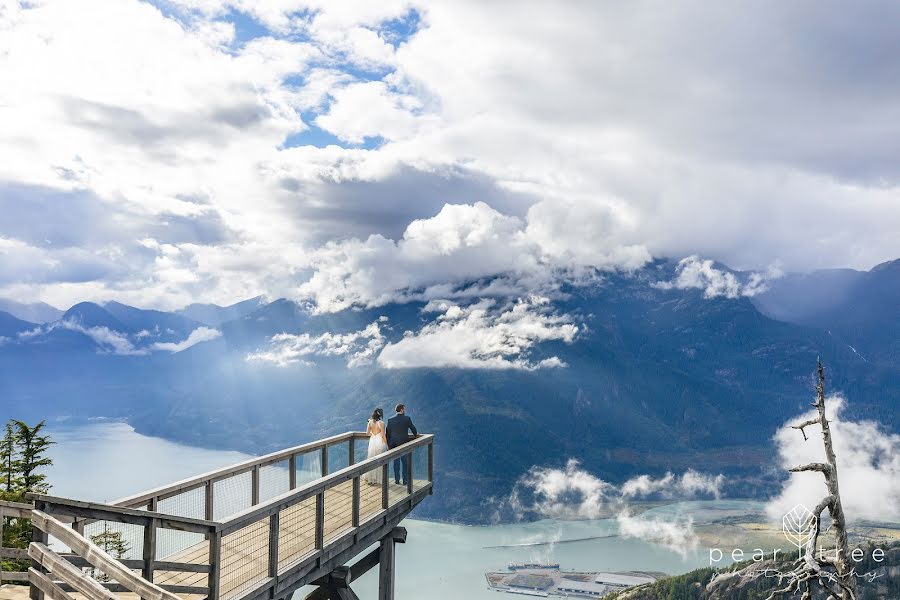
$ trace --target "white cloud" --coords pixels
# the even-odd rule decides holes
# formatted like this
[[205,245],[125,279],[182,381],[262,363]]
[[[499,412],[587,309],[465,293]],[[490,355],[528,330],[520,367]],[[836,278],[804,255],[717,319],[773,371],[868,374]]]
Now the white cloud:
[[530,359],[530,353],[536,343],[555,340],[571,343],[579,329],[566,317],[552,314],[546,298],[530,297],[505,307],[496,307],[493,301],[485,300],[466,306],[449,303],[428,303],[426,310],[444,310],[433,322],[424,325],[418,332],[408,332],[400,341],[386,345],[378,358],[378,364],[385,368],[435,367],[530,370],[566,366],[558,357],[553,356],[537,361]]
[[[892,45],[898,7],[877,1],[860,12],[852,25],[835,31],[830,13],[776,1],[712,11],[702,2],[657,5],[561,4],[548,19],[545,4],[471,1],[174,0],[162,11],[138,0],[105,0],[21,2],[6,0],[0,13],[0,130],[0,180],[26,190],[9,204],[37,206],[41,190],[58,192],[42,209],[0,222],[0,236],[23,242],[7,254],[31,258],[0,261],[18,268],[0,269],[0,294],[67,304],[111,299],[169,308],[200,300],[224,303],[263,293],[321,298],[325,308],[398,296],[406,287],[447,287],[499,272],[512,274],[497,285],[536,291],[549,280],[577,278],[591,267],[635,269],[652,256],[706,255],[740,269],[758,269],[781,260],[790,271],[829,266],[866,267],[897,256],[898,133],[889,126],[898,89],[881,49]],[[418,261],[404,249],[403,225],[437,213],[436,207],[483,201],[516,223],[512,232],[497,231],[497,243],[486,241]],[[108,227],[83,218],[79,228],[64,227],[71,199],[81,193],[93,196]],[[763,281],[734,284],[724,276],[702,282],[717,294],[751,295]],[[352,144],[378,137],[386,142],[373,149],[328,145],[317,126]],[[436,185],[405,190],[391,178],[411,170]],[[234,21],[231,10],[263,27],[252,40]],[[332,263],[341,259],[364,268],[355,282]],[[467,186],[475,179],[507,200],[504,205]],[[398,261],[396,278],[383,266],[365,270],[374,259]],[[419,23],[410,37],[398,32],[397,18]],[[326,190],[354,190],[349,201]],[[160,241],[155,249],[138,244],[147,237]],[[339,286],[332,298],[325,289],[333,279]],[[321,248],[322,236],[340,241]]]
[[[174,353],[180,352],[197,344],[215,339],[221,336],[221,332],[217,329],[206,327],[198,327],[189,334],[187,338],[180,342],[175,343],[167,342],[156,342],[150,347],[154,350],[168,351]],[[140,334],[146,333],[149,334],[149,332],[140,332],[137,337],[147,337]]]
[[[445,205],[435,217],[416,220],[409,224],[401,240],[395,241],[376,234],[363,241],[356,239],[326,244],[312,255],[310,261],[315,270],[310,279],[299,287],[298,294],[315,300],[318,311],[331,312],[355,305],[376,306],[399,300],[526,294],[552,291],[560,278],[577,279],[581,267],[632,268],[641,266],[649,257],[645,251],[610,248],[612,255],[601,252],[567,252],[562,237],[557,237],[545,248],[552,236],[533,235],[528,231],[532,224],[504,214],[479,201],[472,205]],[[502,276],[480,288],[470,286],[476,279]],[[572,249],[583,241],[576,235],[567,240]],[[591,247],[598,249],[604,242],[599,238],[591,241]]]
[[[41,333],[45,334],[57,328],[80,332],[89,337],[100,347],[102,351],[118,355],[139,355],[146,354],[148,350],[136,348],[128,338],[126,334],[102,326],[86,327],[74,320],[67,319],[55,322],[43,329]],[[33,332],[27,332],[26,338],[31,336]]]
[[695,255],[680,260],[677,266],[677,275],[673,281],[656,283],[655,286],[662,289],[703,289],[705,298],[725,297],[729,298],[750,297],[764,292],[768,289],[766,284],[768,280],[780,277],[782,272],[776,267],[772,267],[765,273],[754,272],[750,274],[747,282],[742,282],[734,273],[716,268],[713,261],[709,259],[704,260]]
[[690,469],[679,477],[670,472],[666,473],[662,478],[653,478],[647,475],[640,475],[625,482],[621,487],[621,495],[629,498],[656,495],[666,498],[688,497],[698,495],[707,495],[718,499],[721,495],[721,489],[725,481],[724,475],[712,476]]
[[532,515],[551,518],[580,519],[616,518],[620,535],[644,540],[683,554],[697,546],[699,541],[694,531],[692,518],[678,514],[672,519],[649,515],[637,515],[629,503],[636,498],[690,499],[700,496],[719,497],[724,478],[720,475],[714,477],[691,470],[678,477],[670,473],[658,480],[645,475],[633,479],[620,486],[613,485],[582,469],[577,460],[570,459],[563,469],[534,467],[518,481],[509,498],[509,505],[519,516]]
[[314,337],[306,333],[298,335],[283,333],[273,336],[270,341],[270,348],[251,353],[246,356],[247,361],[261,361],[270,362],[280,366],[299,364],[310,366],[314,364],[310,359],[317,356],[346,358],[348,367],[355,367],[371,363],[384,345],[384,340],[381,330],[380,321],[375,321],[362,330],[345,334],[338,334],[327,332]]
[[[847,421],[842,414],[846,408],[846,400],[837,394],[826,398],[827,411],[837,462],[841,496],[846,519],[851,522],[862,520],[883,521],[900,521],[900,435],[887,432],[877,423],[870,421]],[[790,425],[808,420],[816,415],[811,411],[792,420],[779,429],[774,438],[778,450],[779,464],[785,469],[813,462],[825,462],[821,431],[816,425],[805,428],[809,439],[805,442],[799,430],[790,429]],[[811,508],[828,494],[821,473],[791,473],[778,495],[767,506],[767,512],[771,520],[779,522],[784,514],[799,503]]]
[[635,516],[624,512],[617,515],[619,533],[622,537],[641,539],[661,546],[677,552],[683,555],[699,546],[699,540],[693,528],[693,519],[689,516],[680,518],[676,520],[670,520],[657,517]]

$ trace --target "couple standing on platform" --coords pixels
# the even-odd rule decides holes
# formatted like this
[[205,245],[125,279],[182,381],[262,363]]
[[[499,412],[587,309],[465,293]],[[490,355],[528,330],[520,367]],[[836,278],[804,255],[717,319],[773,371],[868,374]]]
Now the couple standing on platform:
[[[405,404],[396,404],[395,410],[396,414],[388,420],[386,426],[383,420],[383,411],[380,407],[375,409],[371,418],[369,419],[366,432],[370,437],[367,457],[372,458],[409,441],[411,432],[413,436],[417,435],[417,431],[410,417],[405,415]],[[393,461],[394,483],[400,485],[406,485],[410,455],[407,454]],[[365,474],[363,478],[365,482],[374,485],[380,485],[382,481],[382,468],[377,468]]]

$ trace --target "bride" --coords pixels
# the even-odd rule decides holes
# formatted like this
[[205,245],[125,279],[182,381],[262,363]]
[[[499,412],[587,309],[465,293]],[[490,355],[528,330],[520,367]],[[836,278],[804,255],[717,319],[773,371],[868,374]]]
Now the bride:
[[[366,433],[370,436],[368,450],[367,458],[372,458],[387,451],[388,449],[385,433],[385,425],[383,419],[383,410],[380,408],[376,408],[368,422]],[[367,483],[373,485],[380,485],[382,482],[382,467],[377,467],[363,475],[363,480]]]

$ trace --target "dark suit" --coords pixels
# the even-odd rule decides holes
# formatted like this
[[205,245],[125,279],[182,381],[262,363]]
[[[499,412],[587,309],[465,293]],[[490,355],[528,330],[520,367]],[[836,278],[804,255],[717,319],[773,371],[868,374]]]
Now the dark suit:
[[[392,449],[397,447],[409,441],[409,432],[413,435],[417,435],[417,431],[410,417],[402,414],[397,414],[388,420],[386,428],[386,435],[388,447]],[[400,483],[402,470],[402,483],[407,485],[407,479],[409,455],[405,455],[394,461],[393,466],[395,483]]]

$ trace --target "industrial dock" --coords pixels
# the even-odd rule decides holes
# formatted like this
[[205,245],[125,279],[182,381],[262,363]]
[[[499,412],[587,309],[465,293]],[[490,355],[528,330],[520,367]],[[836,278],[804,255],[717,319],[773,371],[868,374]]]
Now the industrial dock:
[[665,575],[661,573],[635,572],[578,572],[562,570],[558,564],[526,563],[522,564],[510,564],[507,571],[486,573],[487,585],[495,591],[534,597],[548,597],[553,596],[583,598],[600,598],[613,592],[634,586],[653,582]]

